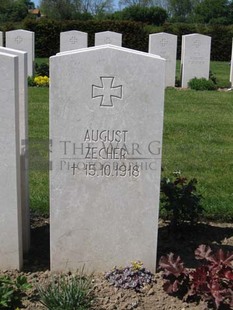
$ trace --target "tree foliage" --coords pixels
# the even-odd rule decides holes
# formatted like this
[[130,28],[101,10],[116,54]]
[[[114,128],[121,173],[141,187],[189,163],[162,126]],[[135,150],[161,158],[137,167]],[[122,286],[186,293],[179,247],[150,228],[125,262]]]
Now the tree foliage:
[[167,0],[167,7],[169,16],[171,21],[178,22],[193,22],[197,23],[218,24],[233,24],[233,0]]
[[119,0],[119,6],[122,7],[130,7],[134,6],[147,7],[153,6],[153,0]]
[[194,10],[194,15],[193,17],[196,22],[214,24],[232,24],[233,22],[233,1],[223,0],[204,0],[199,3],[196,6]]
[[133,21],[142,22],[153,25],[162,25],[166,20],[168,16],[166,10],[160,7],[146,7],[138,5],[133,5],[135,6],[131,6],[127,7],[121,11],[115,12],[113,15],[113,19],[122,20],[129,20]]
[[40,5],[41,10],[47,17],[58,20],[63,20],[80,19],[80,14],[90,14],[85,16],[87,16],[91,19],[91,15],[95,16],[99,14],[113,11],[113,0],[41,0]]
[[17,22],[23,20],[28,14],[28,9],[29,9],[34,7],[34,3],[30,1],[24,0],[0,0],[0,22]]
[[[226,25],[233,24],[233,0],[119,0],[119,5],[123,8],[122,12],[124,11],[124,7],[130,9],[130,19],[132,14],[135,15],[135,7],[148,8],[157,6],[166,10],[170,22],[206,23],[207,24],[224,24]],[[140,21],[145,21],[141,13]],[[117,15],[123,16],[124,20],[126,14]],[[139,12],[142,13],[142,10]]]
[[168,0],[168,11],[170,16],[173,21],[179,22],[183,22],[187,21],[187,20],[191,14],[194,8],[199,1],[200,0]]

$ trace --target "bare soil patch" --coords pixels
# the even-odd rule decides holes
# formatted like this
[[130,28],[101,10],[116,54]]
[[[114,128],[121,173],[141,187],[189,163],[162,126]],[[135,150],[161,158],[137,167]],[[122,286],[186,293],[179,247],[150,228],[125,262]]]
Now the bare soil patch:
[[[92,308],[94,310],[111,310],[115,309],[120,310],[126,309],[153,310],[166,310],[170,309],[175,310],[206,310],[211,308],[205,302],[195,303],[188,303],[174,297],[170,296],[163,291],[161,273],[156,273],[152,284],[142,289],[141,293],[130,290],[118,289],[110,285],[105,279],[103,274],[95,274],[93,281],[96,298]],[[224,251],[233,251],[233,223],[219,223],[207,222],[199,223],[195,228],[191,229],[187,226],[174,235],[169,231],[167,223],[160,221],[159,225],[158,246],[158,261],[161,256],[171,252],[180,255],[188,268],[194,268],[197,262],[194,258],[194,252],[198,245],[203,244],[210,245],[213,251],[221,247]],[[31,242],[32,246],[29,255],[25,259],[23,272],[13,271],[4,271],[0,272],[15,277],[20,274],[26,275],[33,288],[29,290],[23,300],[22,309],[32,310],[37,309],[41,310],[46,308],[40,304],[36,288],[37,284],[44,285],[52,274],[49,270],[49,218],[33,217],[31,228]]]

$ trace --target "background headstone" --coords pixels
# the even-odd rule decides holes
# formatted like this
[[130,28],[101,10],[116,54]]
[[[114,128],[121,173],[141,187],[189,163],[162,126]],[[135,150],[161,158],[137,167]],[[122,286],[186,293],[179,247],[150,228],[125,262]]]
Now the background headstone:
[[0,31],[0,46],[3,46],[3,32]]
[[28,159],[28,96],[27,73],[27,53],[22,51],[1,47],[0,48],[0,52],[18,56],[19,70],[18,69],[19,78],[18,76],[19,86],[19,115],[20,137],[20,159],[21,181],[21,199],[22,217],[23,243],[23,248],[25,253],[29,251],[30,243],[30,219],[29,198],[29,194]]
[[101,32],[95,33],[95,46],[103,45],[105,44],[109,44],[118,46],[122,46],[122,34],[116,32],[108,31],[104,31],[106,32]]
[[150,53],[161,56],[162,58],[166,59],[166,73],[165,86],[170,86],[175,87],[176,66],[177,44],[177,36],[175,35],[170,34],[162,32],[163,33],[158,33],[149,35],[149,53]]
[[182,78],[182,82],[181,86],[185,88],[188,86],[188,82],[193,78],[204,78],[209,79],[210,60],[211,42],[211,37],[199,34],[191,34],[182,36],[182,53],[181,58],[182,74],[181,72]]
[[22,257],[22,228],[21,205],[20,172],[19,134],[19,114],[18,91],[18,57],[16,56],[3,53],[0,53],[0,65],[2,78],[0,80],[0,201],[0,231],[0,269],[21,269],[23,260]]
[[52,164],[52,169],[50,173],[51,270],[75,270],[85,265],[88,270],[107,271],[115,265],[123,266],[134,260],[142,260],[147,267],[154,271],[156,260],[158,220],[160,182],[163,113],[165,78],[165,61],[158,56],[114,46],[105,45],[101,47],[95,47],[70,53],[62,53],[50,58],[50,136],[53,146],[50,159]]
[[231,62],[230,77],[231,87],[233,87],[233,39],[232,42],[232,47]]
[[88,45],[88,34],[84,32],[74,30],[72,31],[61,32],[60,35],[60,52],[61,52],[78,49],[82,48],[86,48]]
[[30,31],[19,29],[21,30],[15,30],[6,32],[6,47],[18,50],[24,51],[28,53],[28,76],[33,76],[34,72],[34,68],[35,50],[35,33]]

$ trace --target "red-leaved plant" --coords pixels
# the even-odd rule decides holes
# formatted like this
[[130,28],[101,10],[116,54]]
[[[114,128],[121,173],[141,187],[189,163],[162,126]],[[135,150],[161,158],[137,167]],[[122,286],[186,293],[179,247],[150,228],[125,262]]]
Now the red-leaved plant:
[[172,252],[166,256],[162,256],[159,263],[159,267],[163,272],[164,283],[163,288],[169,294],[173,294],[183,298],[192,297],[197,297],[214,304],[217,310],[222,305],[231,309],[233,308],[233,254],[228,252],[225,254],[221,248],[215,253],[213,253],[210,247],[205,245],[200,245],[195,252],[195,258],[203,262],[202,265],[193,270],[189,270],[183,266],[184,264],[179,256],[176,258]]

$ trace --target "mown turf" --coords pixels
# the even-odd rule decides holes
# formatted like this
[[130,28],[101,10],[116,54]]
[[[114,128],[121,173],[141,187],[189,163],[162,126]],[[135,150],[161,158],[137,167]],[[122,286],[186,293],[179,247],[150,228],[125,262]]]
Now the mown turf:
[[34,212],[38,212],[44,214],[48,214],[49,206],[49,199],[48,164],[49,120],[49,103],[48,88],[36,88],[38,87],[31,88],[30,86],[29,91],[29,162],[30,202],[30,206]]
[[205,207],[207,216],[222,220],[233,219],[233,190],[231,182],[233,174],[233,92],[222,92],[210,91],[200,92],[189,90],[180,90],[170,89],[166,91],[165,109],[163,155],[163,176],[169,176],[175,170],[180,170],[184,176],[191,178],[196,177],[199,183],[198,188],[205,198],[203,202]]

